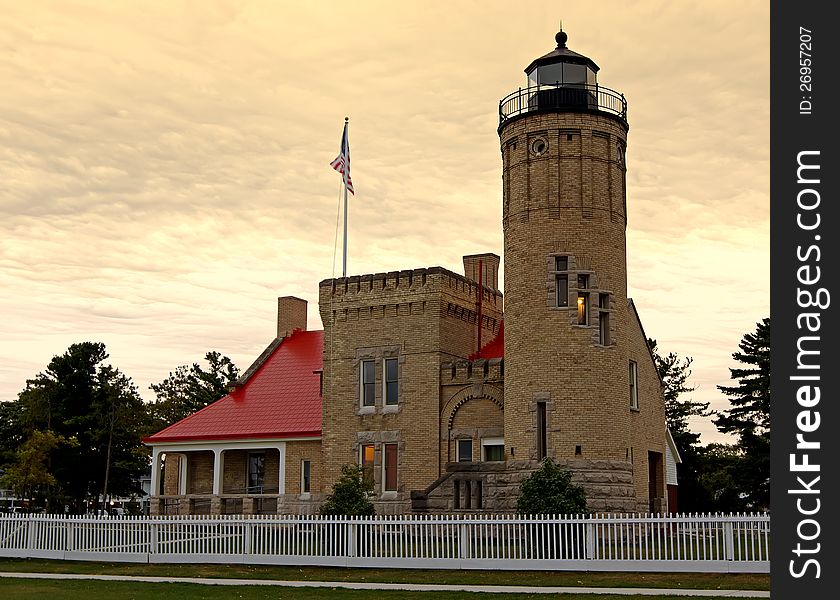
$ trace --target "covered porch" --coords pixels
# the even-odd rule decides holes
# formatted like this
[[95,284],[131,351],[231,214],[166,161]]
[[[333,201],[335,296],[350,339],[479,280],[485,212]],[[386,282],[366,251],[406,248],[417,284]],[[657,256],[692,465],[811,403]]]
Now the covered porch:
[[[181,443],[155,444],[152,448],[152,475],[150,501],[150,514],[158,515],[276,514],[289,511],[287,499],[297,505],[311,500],[311,463],[305,460],[295,467],[301,470],[300,477],[287,477],[287,441],[261,440],[257,441],[236,441],[213,443]],[[287,482],[294,479],[294,489],[287,489]]]

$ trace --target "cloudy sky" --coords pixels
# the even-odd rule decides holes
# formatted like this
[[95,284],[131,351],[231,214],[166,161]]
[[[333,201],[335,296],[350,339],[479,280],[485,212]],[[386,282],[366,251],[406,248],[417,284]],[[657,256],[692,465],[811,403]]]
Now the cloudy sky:
[[[724,409],[728,404],[714,386],[725,383],[739,339],[769,312],[769,11],[765,1],[674,3],[666,0],[578,2],[442,1],[302,2],[298,1],[32,2],[0,0],[0,399],[13,399],[31,377],[74,342],[105,341],[113,364],[132,377],[146,399],[154,398],[148,384],[162,380],[178,365],[198,361],[210,349],[224,353],[245,369],[274,336],[276,296],[293,294],[310,300],[309,328],[319,328],[317,282],[340,272],[341,256],[334,256],[340,178],[327,164],[336,156],[344,116],[349,114],[355,197],[351,197],[349,273],[356,274],[438,265],[460,272],[462,254],[502,251],[500,157],[496,132],[498,99],[524,83],[523,67],[551,49],[560,18],[572,49],[592,57],[600,67],[599,83],[623,92],[629,101],[628,180],[629,286],[648,333],[663,350],[694,357],[694,397]],[[723,439],[709,421],[695,423],[705,442]]]

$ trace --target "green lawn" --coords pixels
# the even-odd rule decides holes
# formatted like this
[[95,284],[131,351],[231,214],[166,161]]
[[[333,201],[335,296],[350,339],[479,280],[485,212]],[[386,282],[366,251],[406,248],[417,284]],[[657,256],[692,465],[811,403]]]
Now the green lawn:
[[[46,597],[68,600],[90,600],[91,596],[114,600],[316,600],[320,599],[339,600],[361,600],[372,598],[379,600],[402,600],[408,595],[412,600],[546,600],[549,596],[542,594],[480,594],[464,592],[418,592],[369,590],[347,590],[331,588],[286,588],[270,586],[217,586],[193,584],[94,581],[14,580],[0,578],[0,597],[18,600],[41,600]],[[561,596],[568,599],[589,600],[650,600],[652,596],[622,596],[595,594],[570,594]],[[662,600],[686,600],[685,596],[656,596]],[[705,600],[702,596],[692,600]]]
[[229,565],[197,565],[106,563],[74,561],[55,561],[32,559],[0,559],[0,571],[16,572],[89,573],[102,574],[186,577],[207,577],[318,581],[345,581],[391,583],[427,583],[450,584],[609,587],[644,587],[682,589],[712,589],[769,590],[769,575],[763,574],[662,573],[615,573],[548,571],[510,571],[390,569]]

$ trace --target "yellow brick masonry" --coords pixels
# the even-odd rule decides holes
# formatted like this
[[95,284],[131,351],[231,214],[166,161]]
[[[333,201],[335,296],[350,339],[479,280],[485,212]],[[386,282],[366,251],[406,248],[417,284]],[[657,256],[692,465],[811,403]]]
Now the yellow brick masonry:
[[[664,413],[657,375],[652,369],[640,329],[629,313],[626,292],[626,261],[625,238],[626,217],[624,152],[627,129],[620,120],[601,115],[580,113],[556,113],[526,116],[504,126],[500,132],[503,163],[503,218],[505,254],[505,440],[508,459],[536,458],[535,413],[536,401],[546,401],[548,429],[548,456],[562,460],[579,458],[628,462],[631,446],[635,451],[634,484],[639,500],[647,502],[647,451],[664,452]],[[556,308],[553,265],[555,255],[569,255],[569,308]],[[589,276],[589,323],[585,326],[578,325],[575,303],[578,271]],[[598,344],[598,293],[610,294],[610,345]],[[631,411],[629,400],[629,359],[639,363],[639,387],[646,399],[638,413]],[[546,141],[549,149],[538,157],[530,148],[537,137]]]
[[[478,287],[476,283],[446,269],[436,267],[322,281],[319,287],[319,306],[324,329],[324,378],[322,440],[326,486],[337,480],[342,465],[358,463],[360,445],[370,443],[376,447],[377,499],[383,511],[402,511],[407,510],[410,491],[424,488],[440,475],[439,415],[440,411],[439,369],[443,362],[466,357],[476,350],[476,304]],[[502,311],[501,292],[485,287],[483,306],[483,338],[489,341],[498,331]],[[383,443],[398,443],[398,493],[384,493],[382,485]],[[384,406],[383,363],[384,358],[397,358],[399,367],[399,403],[395,406]],[[360,365],[362,360],[375,360],[376,400],[373,408],[360,407]]]

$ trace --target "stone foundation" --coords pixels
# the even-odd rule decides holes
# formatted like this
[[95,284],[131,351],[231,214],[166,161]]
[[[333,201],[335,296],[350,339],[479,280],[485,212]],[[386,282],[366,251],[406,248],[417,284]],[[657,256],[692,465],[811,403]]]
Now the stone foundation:
[[[523,461],[460,463],[447,463],[447,473],[422,492],[412,492],[412,513],[486,512],[514,513],[521,483],[539,466],[538,461]],[[558,465],[571,471],[572,481],[582,486],[586,493],[588,510],[592,512],[630,513],[638,511],[640,505],[647,505],[647,499],[637,500],[634,487],[632,466],[629,462],[601,460],[558,460]]]

